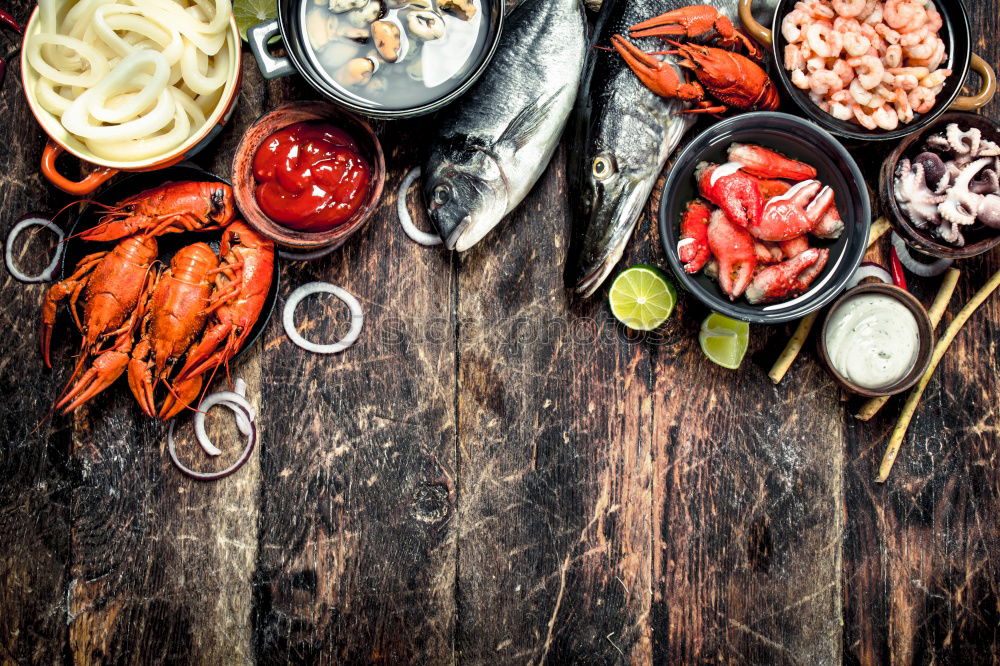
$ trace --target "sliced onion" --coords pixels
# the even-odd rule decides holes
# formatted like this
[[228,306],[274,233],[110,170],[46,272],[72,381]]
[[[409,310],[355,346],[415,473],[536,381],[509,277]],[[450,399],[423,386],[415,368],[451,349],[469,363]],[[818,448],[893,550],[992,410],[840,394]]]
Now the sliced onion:
[[870,262],[863,262],[847,283],[846,289],[851,289],[855,287],[867,278],[877,278],[882,282],[888,284],[892,284],[892,277],[888,270],[878,264]]
[[932,277],[940,275],[953,265],[954,260],[942,258],[930,263],[926,263],[916,260],[911,254],[903,239],[894,231],[891,233],[891,242],[894,249],[895,249],[900,261],[907,270],[916,275],[922,277]]
[[[338,353],[350,347],[359,337],[364,319],[360,304],[354,296],[340,287],[324,282],[312,282],[301,286],[290,294],[285,304],[283,312],[283,324],[287,335],[296,345],[310,352],[322,354],[329,354]],[[347,335],[337,342],[332,344],[319,344],[308,341],[295,329],[294,320],[295,309],[304,298],[317,293],[330,293],[342,301],[349,307],[351,314],[351,325]]]
[[397,192],[397,211],[402,228],[409,238],[419,244],[426,246],[435,246],[443,242],[439,235],[425,232],[416,227],[409,212],[407,205],[407,193],[414,181],[421,176],[421,167],[415,167],[404,176]]
[[[51,221],[45,218],[34,216],[29,216],[20,220],[13,228],[7,238],[5,248],[5,262],[7,269],[14,278],[24,283],[39,283],[51,280],[59,263],[64,248],[63,244],[64,234],[62,230]],[[32,226],[40,226],[50,230],[58,236],[59,240],[55,253],[51,261],[41,273],[35,276],[26,275],[15,266],[13,255],[13,245],[16,238],[23,230]]]
[[325,247],[321,248],[314,251],[301,253],[291,252],[283,250],[279,250],[278,254],[280,258],[291,261],[311,261],[326,256],[339,248],[338,244]]
[[[207,411],[217,405],[225,406],[235,413],[238,429],[247,438],[247,442],[239,457],[229,468],[216,472],[199,472],[192,470],[181,463],[176,453],[176,447],[173,436],[176,419],[171,421],[168,431],[168,455],[181,472],[193,479],[206,481],[217,480],[232,474],[246,463],[256,445],[258,434],[253,409],[244,396],[234,391],[221,391],[208,396],[199,404],[195,419],[195,431],[197,440],[209,455],[217,455],[221,453],[209,440],[204,429],[204,421]],[[245,392],[246,384],[237,379],[236,388]]]

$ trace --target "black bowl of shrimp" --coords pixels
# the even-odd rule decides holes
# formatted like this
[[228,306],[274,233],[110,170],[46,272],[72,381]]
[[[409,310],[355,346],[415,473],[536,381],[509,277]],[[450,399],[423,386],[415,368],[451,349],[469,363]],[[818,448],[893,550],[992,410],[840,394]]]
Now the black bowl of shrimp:
[[[996,73],[990,65],[971,51],[971,35],[968,17],[962,2],[955,0],[844,0],[779,0],[770,31],[752,17],[752,0],[740,0],[740,13],[744,26],[758,40],[772,46],[776,74],[786,92],[806,116],[839,137],[859,141],[890,141],[921,131],[947,111],[975,111],[990,102],[996,93]],[[975,96],[960,96],[971,68],[980,76],[980,89]]]
[[783,113],[759,112],[732,117],[709,128],[690,143],[671,167],[661,198],[659,221],[662,243],[671,269],[681,286],[714,311],[752,323],[776,324],[800,319],[834,301],[861,263],[866,247],[872,209],[863,177],[854,159],[832,135],[807,120]]

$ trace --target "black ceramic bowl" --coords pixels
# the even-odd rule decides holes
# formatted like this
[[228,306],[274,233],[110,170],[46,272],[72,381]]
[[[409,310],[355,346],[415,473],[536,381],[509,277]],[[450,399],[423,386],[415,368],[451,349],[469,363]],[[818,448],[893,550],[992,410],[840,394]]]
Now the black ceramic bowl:
[[[61,267],[62,279],[70,274],[79,260],[88,254],[111,249],[116,244],[83,241],[77,234],[97,224],[104,211],[103,206],[111,206],[124,199],[150,188],[156,187],[170,181],[190,181],[227,182],[222,179],[197,167],[180,165],[156,171],[136,174],[123,178],[101,192],[99,196],[80,211],[69,229]],[[207,231],[166,234],[158,238],[159,260],[167,266],[176,251],[187,245],[200,241],[207,243],[218,253],[222,231]],[[259,317],[241,349],[236,353],[237,358],[250,348],[263,331],[276,305],[280,272],[279,259],[276,255],[271,285],[266,301]]]
[[[943,26],[940,34],[950,54],[941,67],[953,70],[952,75],[947,79],[934,107],[928,113],[915,115],[914,120],[891,131],[868,130],[856,124],[840,120],[822,110],[811,101],[808,93],[792,84],[789,71],[783,66],[786,41],[781,33],[781,21],[794,7],[796,0],[778,0],[770,31],[752,17],[752,0],[740,0],[740,16],[745,28],[758,41],[771,47],[774,66],[770,70],[772,75],[777,77],[786,93],[800,108],[804,114],[835,135],[859,141],[881,141],[896,140],[921,130],[947,111],[974,111],[989,103],[995,95],[997,82],[995,71],[986,61],[972,53],[969,20],[961,0],[934,0],[935,7],[942,14]],[[971,68],[981,75],[981,90],[974,97],[959,97]]]
[[[419,106],[400,108],[385,107],[346,93],[330,83],[327,74],[310,59],[303,22],[299,19],[303,3],[313,4],[313,0],[277,0],[278,17],[253,26],[248,32],[248,41],[261,73],[268,79],[286,76],[297,72],[315,89],[328,100],[353,111],[371,117],[389,119],[412,118],[436,111],[458,98],[473,85],[486,69],[496,50],[502,33],[504,10],[504,0],[483,0],[486,28],[486,37],[477,54],[467,66],[461,76],[461,83],[431,102]],[[271,52],[269,45],[272,39],[280,36],[288,56],[277,56]]]
[[[664,250],[673,273],[684,288],[714,311],[748,322],[774,324],[799,319],[831,302],[842,290],[859,265],[866,251],[871,209],[865,181],[853,158],[830,134],[808,121],[782,113],[760,112],[739,115],[712,126],[693,141],[677,159],[671,168],[661,198],[659,223]],[[838,208],[846,228],[839,239],[831,241],[811,239],[811,246],[830,249],[827,266],[805,294],[782,303],[751,305],[743,297],[732,303],[715,281],[701,273],[692,276],[685,271],[677,255],[680,220],[684,208],[690,200],[698,196],[694,175],[696,165],[702,161],[725,163],[727,148],[734,142],[758,144],[814,166],[818,172],[818,179],[835,190]]]

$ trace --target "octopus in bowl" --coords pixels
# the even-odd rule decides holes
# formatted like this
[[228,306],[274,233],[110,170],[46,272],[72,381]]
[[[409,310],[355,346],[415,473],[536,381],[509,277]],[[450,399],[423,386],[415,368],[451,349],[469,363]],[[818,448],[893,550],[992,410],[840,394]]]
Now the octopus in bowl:
[[958,123],[950,123],[944,131],[928,137],[923,151],[911,159],[902,159],[897,166],[894,184],[894,196],[902,211],[915,226],[950,244],[960,247],[965,245],[964,231],[985,227],[1000,230],[1000,144],[983,136],[980,129],[973,127],[964,130]]
[[941,67],[948,58],[947,48],[940,34],[944,19],[929,0],[803,0],[781,22],[781,32],[787,43],[784,50],[784,67],[789,71],[792,84],[808,93],[813,103],[835,118],[873,130],[891,131],[933,108],[952,70]]
[[682,214],[677,252],[686,272],[694,274],[702,271],[714,280],[731,301],[744,296],[753,305],[786,301],[804,293],[822,272],[829,257],[829,249],[812,247],[811,238],[836,239],[843,233],[844,225],[836,205],[834,190],[819,181],[814,167],[758,145],[734,143],[728,148],[726,164],[700,163],[694,173],[700,197],[689,202]]

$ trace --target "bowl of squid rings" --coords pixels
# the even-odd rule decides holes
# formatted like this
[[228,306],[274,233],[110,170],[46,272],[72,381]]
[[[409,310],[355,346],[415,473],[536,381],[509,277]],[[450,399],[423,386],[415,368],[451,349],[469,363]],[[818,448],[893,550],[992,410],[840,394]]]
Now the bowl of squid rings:
[[[774,65],[772,70],[787,94],[807,117],[838,137],[860,142],[897,140],[925,129],[947,111],[975,111],[992,101],[997,89],[997,77],[991,65],[972,51],[972,37],[968,16],[961,0],[780,0],[756,4],[775,8],[771,30],[760,24],[753,16],[753,0],[740,0],[739,13],[743,26],[753,38],[771,49]],[[974,96],[962,96],[961,92],[971,70],[980,76],[980,88]]]
[[[40,0],[26,27],[21,56],[22,83],[31,111],[49,138],[42,157],[42,172],[54,186],[75,196],[87,196],[119,171],[140,172],[169,167],[195,154],[216,137],[233,113],[241,79],[240,37],[229,0]],[[82,180],[72,180],[58,172],[55,159],[65,152],[94,167]]]

